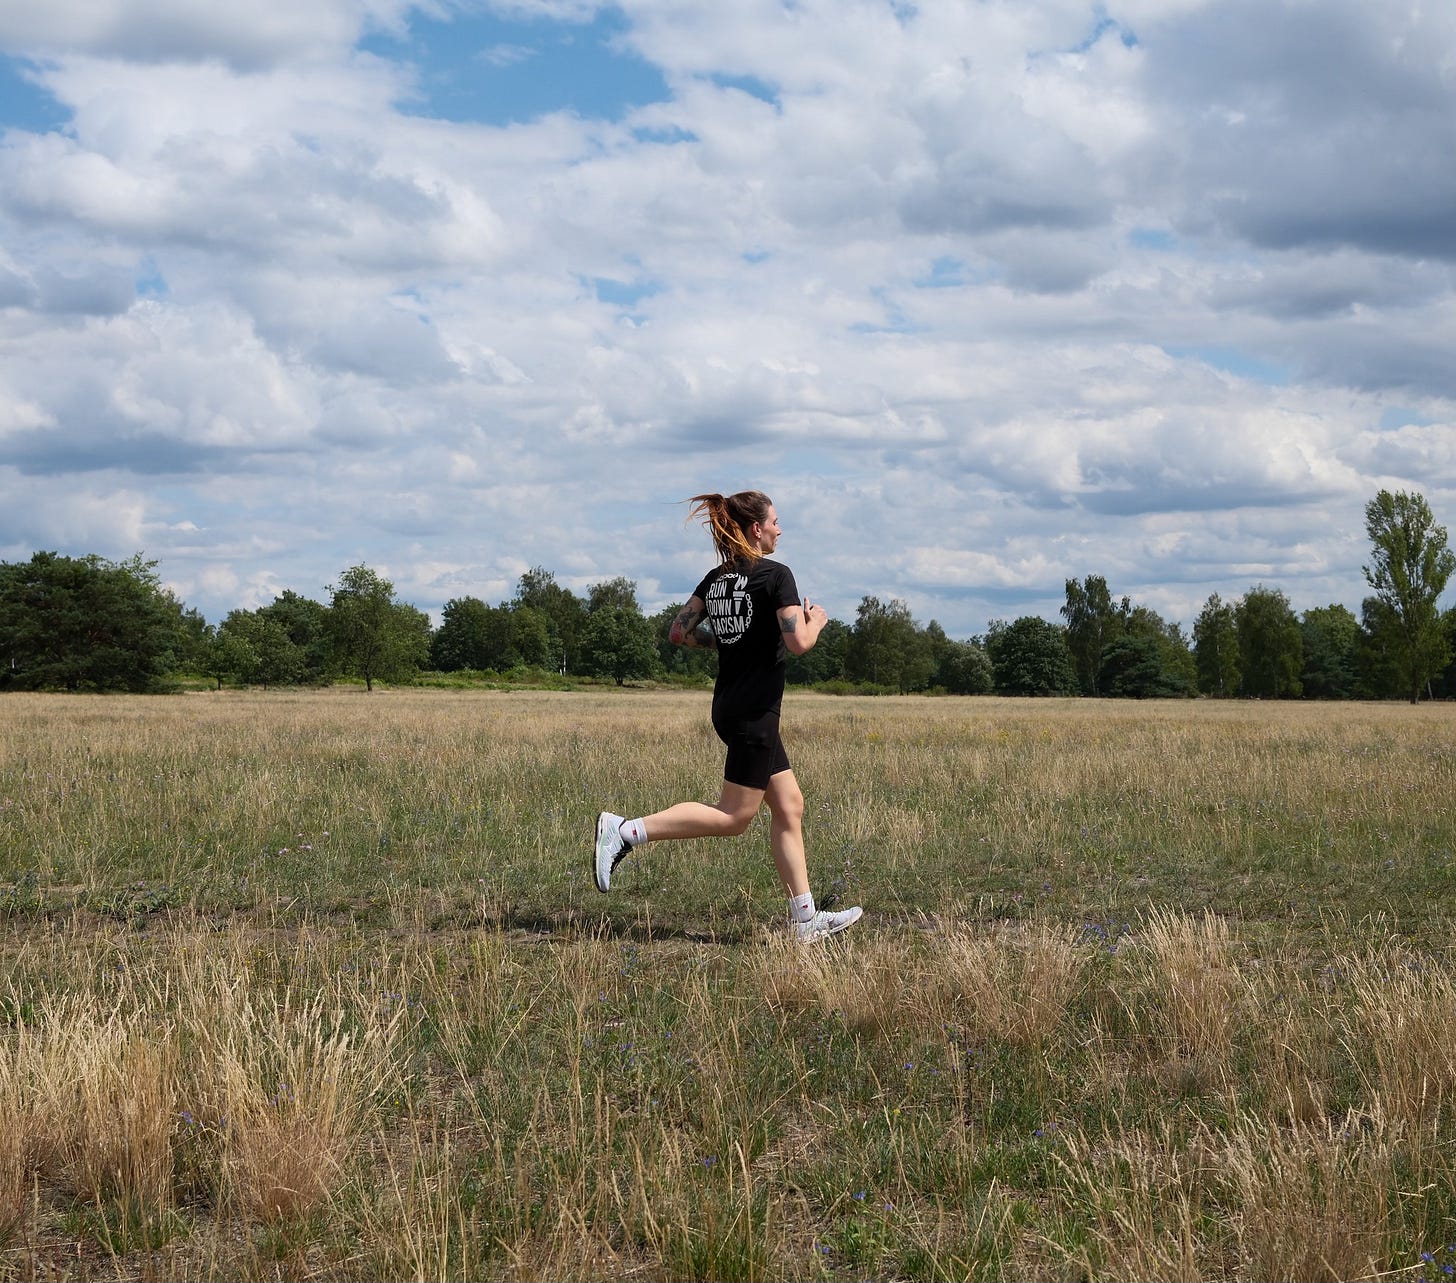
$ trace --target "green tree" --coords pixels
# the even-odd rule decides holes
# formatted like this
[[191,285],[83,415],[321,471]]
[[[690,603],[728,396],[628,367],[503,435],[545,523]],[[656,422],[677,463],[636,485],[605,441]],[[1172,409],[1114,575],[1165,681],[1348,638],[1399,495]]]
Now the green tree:
[[1242,694],[1258,698],[1280,698],[1298,696],[1301,692],[1300,674],[1303,668],[1303,641],[1298,621],[1283,591],[1259,585],[1249,590],[1235,608],[1235,622],[1238,641]]
[[330,646],[327,625],[327,611],[322,603],[289,590],[284,590],[269,605],[259,608],[258,614],[263,618],[278,623],[297,652],[297,671],[290,681],[317,684],[327,683],[330,673]]
[[362,678],[371,692],[375,680],[407,680],[429,659],[430,631],[428,617],[412,606],[395,602],[393,584],[362,563],[343,572],[338,584],[330,587],[331,601],[328,610],[328,629],[334,657],[343,673]]
[[627,680],[650,676],[656,659],[656,651],[648,623],[638,611],[621,606],[605,606],[588,614],[579,639],[584,670],[593,675],[612,677],[619,687]]
[[1235,608],[1232,604],[1224,603],[1218,593],[1212,593],[1193,624],[1193,648],[1198,689],[1205,694],[1223,698],[1232,698],[1240,689],[1239,647]]
[[305,661],[303,651],[294,644],[284,625],[278,618],[261,610],[233,610],[224,620],[218,631],[219,645],[238,665],[229,675],[251,684],[267,687],[297,683],[304,671]]
[[443,609],[441,624],[431,639],[430,662],[437,671],[452,672],[464,669],[505,671],[522,664],[544,668],[557,666],[557,655],[548,620],[540,610],[517,602],[491,607],[475,596],[448,600]]
[[77,559],[45,551],[34,554],[29,562],[0,564],[0,684],[22,689],[58,689],[76,691],[147,691],[160,689],[189,646],[182,605],[161,587],[153,562],[138,556],[116,563],[93,555]]
[[1404,697],[1404,683],[1395,652],[1397,626],[1389,616],[1389,608],[1377,598],[1367,597],[1361,603],[1361,626],[1356,655],[1358,697],[1380,699]]
[[1456,699],[1456,605],[1444,612],[1442,618],[1448,640],[1448,648],[1452,656],[1446,667],[1433,683],[1435,698]]
[[1099,690],[1107,696],[1141,698],[1180,698],[1192,696],[1197,691],[1197,671],[1195,658],[1179,623],[1166,621],[1152,608],[1141,605],[1133,607],[1125,597],[1119,612],[1119,629],[1104,647],[1102,665],[1099,675]]
[[510,665],[500,661],[508,644],[508,630],[494,609],[474,596],[447,600],[442,610],[441,623],[431,639],[430,663],[436,671],[453,672],[465,669],[501,669]]
[[802,655],[788,654],[786,676],[787,683],[797,685],[812,685],[824,682],[844,680],[846,676],[846,660],[851,637],[851,629],[844,621],[830,618],[821,631],[814,646]]
[[203,642],[200,647],[196,664],[197,672],[215,681],[215,689],[221,690],[226,681],[242,681],[257,660],[250,644],[239,634],[219,626],[208,625]]
[[1165,639],[1145,634],[1126,633],[1118,637],[1104,649],[1099,685],[1103,696],[1118,698],[1185,698],[1194,693],[1194,685],[1181,665],[1170,663],[1170,649]]
[[640,606],[637,599],[635,581],[620,576],[588,587],[587,612],[591,614],[605,608],[623,609],[640,612]]
[[994,620],[988,631],[985,646],[991,660],[997,693],[1011,695],[1067,695],[1077,692],[1078,680],[1066,643],[1064,629],[1038,617],[1026,615],[1009,624]]
[[1340,604],[1333,605],[1305,610],[1300,622],[1304,661],[1301,682],[1305,697],[1321,699],[1350,699],[1357,693],[1360,640],[1360,622],[1348,608]]
[[1139,606],[1125,611],[1119,632],[1104,646],[1099,678],[1099,690],[1104,696],[1132,698],[1179,698],[1191,696],[1196,691],[1196,664],[1179,624],[1166,622],[1149,607]]
[[1178,621],[1170,621],[1165,625],[1163,637],[1163,653],[1165,670],[1178,688],[1179,697],[1194,697],[1199,689],[1196,662],[1190,639]]
[[929,684],[933,663],[926,640],[917,628],[906,603],[897,599],[884,602],[874,596],[866,596],[861,601],[846,652],[844,670],[850,680],[897,688],[902,691],[922,689]]
[[958,641],[947,637],[936,622],[932,621],[926,629],[934,664],[932,684],[954,695],[990,694],[994,688],[994,674],[990,658],[982,646],[970,641]]
[[508,607],[511,642],[518,663],[535,668],[548,669],[555,667],[557,646],[554,640],[550,621],[544,613],[537,608],[517,603]]
[[542,567],[536,566],[521,576],[514,601],[516,607],[528,606],[540,612],[548,622],[551,647],[551,666],[563,674],[579,671],[579,638],[587,616],[586,604],[568,589],[557,584],[553,575]]
[[178,670],[197,675],[209,675],[205,671],[209,657],[209,650],[215,630],[207,622],[201,612],[194,608],[183,608],[178,606],[179,635],[174,657]]
[[1073,578],[1065,581],[1066,600],[1060,611],[1066,625],[1066,644],[1073,661],[1081,693],[1090,696],[1101,695],[1100,678],[1104,648],[1122,631],[1122,616],[1114,604],[1106,581],[1102,576],[1088,575],[1083,583]]
[[1450,642],[1437,604],[1456,566],[1456,555],[1447,546],[1447,530],[1435,524],[1430,508],[1421,494],[1381,490],[1365,507],[1365,525],[1372,547],[1372,562],[1362,570],[1382,609],[1375,614],[1378,626],[1386,630],[1388,647],[1404,695],[1415,704],[1431,678],[1445,667],[1450,658]]

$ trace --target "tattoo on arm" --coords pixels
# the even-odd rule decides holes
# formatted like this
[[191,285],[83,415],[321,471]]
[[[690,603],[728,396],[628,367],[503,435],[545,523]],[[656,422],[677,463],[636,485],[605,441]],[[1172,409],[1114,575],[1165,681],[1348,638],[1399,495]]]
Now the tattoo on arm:
[[779,625],[781,633],[786,634],[793,634],[797,631],[798,615],[796,613],[792,614],[779,616]]
[[675,618],[669,630],[669,641],[688,648],[715,649],[717,640],[704,616],[703,611],[690,604],[682,609]]

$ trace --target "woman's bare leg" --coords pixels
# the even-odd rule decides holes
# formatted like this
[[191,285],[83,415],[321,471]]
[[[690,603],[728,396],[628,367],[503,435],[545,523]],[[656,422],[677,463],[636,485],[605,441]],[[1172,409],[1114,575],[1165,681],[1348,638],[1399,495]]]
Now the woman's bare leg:
[[810,890],[802,830],[804,798],[791,769],[772,775],[765,797],[771,812],[771,847],[776,868],[790,898],[806,894]]
[[682,802],[643,818],[649,841],[740,835],[746,830],[763,803],[766,792],[724,781],[717,805],[694,802]]

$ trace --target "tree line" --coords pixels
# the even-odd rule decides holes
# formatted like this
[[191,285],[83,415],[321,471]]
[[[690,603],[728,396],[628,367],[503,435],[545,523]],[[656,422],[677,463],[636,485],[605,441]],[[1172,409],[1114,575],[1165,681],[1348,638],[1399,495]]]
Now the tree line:
[[[338,680],[409,682],[426,672],[538,680],[545,677],[708,682],[717,673],[714,653],[670,646],[667,629],[681,602],[644,616],[632,580],[620,577],[593,585],[580,597],[541,566],[522,574],[512,599],[492,605],[472,595],[447,601],[437,628],[423,611],[398,600],[392,583],[364,564],[344,570],[324,603],[288,590],[264,607],[234,610],[214,626],[162,587],[153,562],[38,552],[28,562],[0,563],[0,689],[156,691],[175,687],[185,678],[258,686],[319,685]],[[902,600],[864,596],[852,624],[831,618],[811,651],[788,661],[788,681],[829,690],[1115,697],[1456,698],[1456,608],[1441,612],[1438,602],[1456,565],[1445,535],[1421,495],[1381,491],[1364,510],[1372,560],[1363,570],[1371,590],[1358,616],[1339,603],[1295,613],[1283,591],[1259,583],[1234,602],[1210,595],[1188,634],[1152,609],[1114,595],[1100,574],[1067,580],[1059,624],[1036,616],[993,621],[982,636],[952,640],[934,619],[922,628]]]

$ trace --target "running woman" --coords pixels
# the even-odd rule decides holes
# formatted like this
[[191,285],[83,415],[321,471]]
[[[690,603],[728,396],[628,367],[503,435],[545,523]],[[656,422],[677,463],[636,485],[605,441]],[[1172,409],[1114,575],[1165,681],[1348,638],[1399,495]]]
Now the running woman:
[[863,914],[859,905],[835,913],[816,908],[809,885],[802,829],[804,800],[780,738],[779,726],[788,652],[799,656],[813,647],[829,617],[823,607],[799,598],[794,576],[788,566],[770,559],[782,532],[771,500],[756,490],[725,497],[716,493],[693,496],[690,517],[701,516],[713,539],[720,564],[706,575],[670,627],[669,638],[674,645],[718,651],[719,671],[712,702],[712,724],[727,749],[722,790],[716,805],[684,801],[642,818],[630,820],[602,811],[596,823],[595,876],[600,891],[608,892],[613,869],[636,848],[649,841],[741,835],[766,801],[771,815],[772,856],[788,897],[791,932],[804,942],[819,939],[851,927]]

